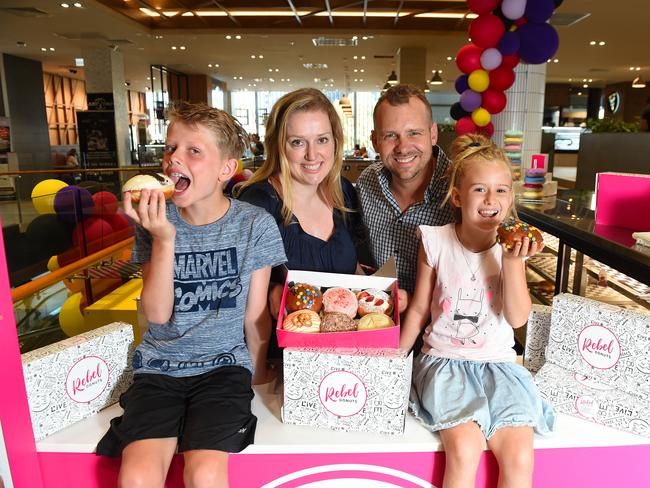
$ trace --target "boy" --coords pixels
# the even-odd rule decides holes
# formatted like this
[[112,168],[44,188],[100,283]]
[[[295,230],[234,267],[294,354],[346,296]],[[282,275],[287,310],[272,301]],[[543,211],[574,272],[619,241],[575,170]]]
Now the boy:
[[251,382],[264,382],[267,374],[265,360],[271,324],[265,305],[271,268],[287,260],[275,220],[262,209],[223,196],[223,187],[237,170],[237,158],[244,152],[247,136],[240,124],[226,112],[203,105],[181,102],[170,110],[163,169],[175,184],[173,205],[166,205],[162,192],[143,190],[137,208],[133,207],[129,193],[124,194],[124,211],[139,224],[132,259],[143,264],[142,310],[150,325],[133,357],[134,383],[121,399],[124,415],[111,421],[111,428],[98,445],[97,454],[117,456],[122,453],[119,486],[163,486],[176,446],[185,458],[184,480],[187,487],[224,487],[228,485],[227,452],[238,452],[253,442],[256,422],[250,407],[252,396]]

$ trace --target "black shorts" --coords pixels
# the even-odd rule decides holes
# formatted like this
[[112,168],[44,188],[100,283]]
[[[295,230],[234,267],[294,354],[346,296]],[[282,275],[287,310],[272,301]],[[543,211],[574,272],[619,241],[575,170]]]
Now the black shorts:
[[247,369],[237,366],[227,366],[196,376],[178,378],[160,374],[136,374],[132,386],[120,397],[120,405],[124,410],[123,416],[112,419],[109,430],[99,442],[96,451],[97,455],[119,456],[127,445],[136,440],[178,437],[178,452],[203,449],[231,452],[239,452],[254,441],[257,418],[251,413],[251,402],[254,395],[251,385],[251,374]]

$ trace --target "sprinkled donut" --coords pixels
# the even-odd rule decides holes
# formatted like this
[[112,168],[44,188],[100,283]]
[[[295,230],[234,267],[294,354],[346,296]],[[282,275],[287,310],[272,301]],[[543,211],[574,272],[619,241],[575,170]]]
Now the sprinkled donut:
[[531,243],[534,242],[543,243],[543,238],[539,229],[522,221],[511,219],[501,224],[497,230],[497,242],[504,245],[509,250],[513,248],[517,242],[521,242],[524,237],[528,237]]
[[287,292],[286,303],[286,307],[289,313],[299,310],[307,309],[318,313],[321,309],[323,301],[323,297],[319,288],[309,284],[303,283],[289,283],[290,288]]

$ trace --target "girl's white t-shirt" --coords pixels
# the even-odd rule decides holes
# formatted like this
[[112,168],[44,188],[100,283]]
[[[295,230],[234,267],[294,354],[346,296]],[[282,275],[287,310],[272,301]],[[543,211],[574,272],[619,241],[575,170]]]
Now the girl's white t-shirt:
[[426,327],[423,337],[423,352],[434,356],[453,359],[496,362],[513,362],[516,358],[513,329],[503,315],[502,258],[502,247],[496,243],[486,251],[474,253],[464,248],[458,239],[454,223],[443,226],[420,226],[419,228],[428,264],[436,270],[436,275],[431,304],[431,324]]

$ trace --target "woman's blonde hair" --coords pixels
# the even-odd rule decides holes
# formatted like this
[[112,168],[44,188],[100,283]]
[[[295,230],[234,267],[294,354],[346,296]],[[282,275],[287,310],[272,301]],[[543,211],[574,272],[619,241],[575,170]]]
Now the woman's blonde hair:
[[[510,160],[502,149],[496,146],[492,140],[480,134],[466,134],[458,137],[453,141],[450,150],[450,154],[452,163],[448,170],[448,175],[449,186],[444,200],[441,207],[451,200],[453,189],[459,187],[470,163],[481,162],[501,162],[507,170],[512,180],[512,172]],[[516,212],[513,199],[513,203],[510,209],[511,216],[516,217]],[[460,212],[458,208],[454,207],[456,219],[460,223]]]
[[251,178],[235,189],[236,197],[247,187],[261,181],[266,181],[272,177],[276,177],[281,186],[282,212],[286,224],[290,223],[293,212],[293,204],[292,181],[285,146],[287,138],[287,125],[289,117],[296,112],[323,112],[327,115],[332,128],[333,139],[335,144],[334,163],[329,173],[319,186],[318,191],[319,196],[330,206],[343,212],[349,212],[345,205],[340,178],[343,156],[343,130],[339,116],[332,104],[323,93],[316,89],[310,88],[302,88],[289,93],[280,98],[274,105],[266,123],[266,132],[264,142],[266,159],[263,165],[255,172]]

